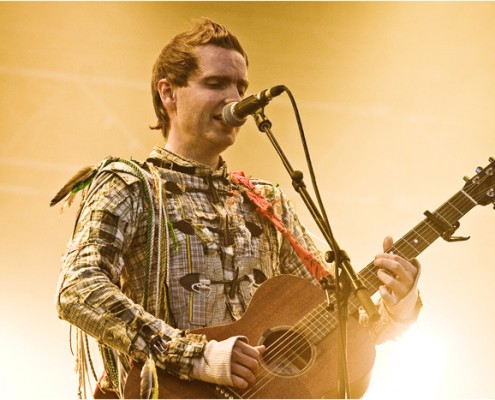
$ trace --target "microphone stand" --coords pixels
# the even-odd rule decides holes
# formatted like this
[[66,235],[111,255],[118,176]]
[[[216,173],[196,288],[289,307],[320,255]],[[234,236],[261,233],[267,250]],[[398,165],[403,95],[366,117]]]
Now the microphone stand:
[[[335,263],[335,294],[339,324],[339,335],[338,358],[339,362],[338,383],[339,398],[351,398],[348,376],[346,331],[347,308],[349,289],[354,293],[369,316],[373,321],[379,317],[378,312],[366,288],[353,269],[347,253],[339,247],[333,235],[330,225],[323,217],[309,194],[303,179],[303,173],[293,169],[291,165],[271,131],[272,123],[264,114],[264,109],[260,109],[253,115],[259,130],[267,135],[282,161],[292,180],[293,187],[300,195],[331,249],[326,257],[328,261]],[[323,283],[324,290],[328,290],[330,285]],[[343,283],[339,282],[342,277]]]

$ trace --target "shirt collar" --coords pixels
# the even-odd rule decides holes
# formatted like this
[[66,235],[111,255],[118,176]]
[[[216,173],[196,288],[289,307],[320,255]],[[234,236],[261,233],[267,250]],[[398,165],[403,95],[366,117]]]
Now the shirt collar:
[[151,162],[159,167],[199,176],[227,177],[228,173],[227,164],[220,155],[219,166],[216,170],[206,165],[172,152],[161,147],[156,146],[152,151],[149,156],[147,161]]

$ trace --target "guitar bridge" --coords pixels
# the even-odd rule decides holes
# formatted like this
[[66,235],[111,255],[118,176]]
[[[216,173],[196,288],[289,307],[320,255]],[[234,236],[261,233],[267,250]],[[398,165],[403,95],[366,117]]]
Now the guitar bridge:
[[216,385],[215,388],[215,393],[218,398],[233,399],[240,398],[240,397],[231,392],[228,387],[223,386],[219,385]]

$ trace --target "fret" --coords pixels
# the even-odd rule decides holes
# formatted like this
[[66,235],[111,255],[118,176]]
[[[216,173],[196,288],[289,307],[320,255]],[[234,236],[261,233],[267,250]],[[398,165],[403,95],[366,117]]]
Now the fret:
[[467,201],[468,199],[462,191],[460,191],[435,211],[435,215],[440,217],[450,224],[454,224],[463,216],[477,204],[471,201]]
[[457,218],[461,218],[464,214],[464,213],[456,207],[459,205],[454,204],[449,202],[448,205],[450,205],[453,209],[454,211],[458,213],[458,214]]
[[[417,239],[413,239],[412,242],[404,238],[401,243],[405,243],[406,244],[408,248],[412,249],[412,251],[416,252],[417,250],[415,244],[419,243]],[[399,247],[398,245],[397,247]],[[402,254],[402,251],[401,252]]]

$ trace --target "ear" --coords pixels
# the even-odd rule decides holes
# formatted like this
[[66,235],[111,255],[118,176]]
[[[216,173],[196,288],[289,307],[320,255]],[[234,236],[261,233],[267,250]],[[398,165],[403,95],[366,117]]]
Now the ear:
[[175,90],[167,78],[165,78],[158,81],[157,87],[162,103],[167,111],[176,110],[175,97]]

